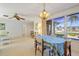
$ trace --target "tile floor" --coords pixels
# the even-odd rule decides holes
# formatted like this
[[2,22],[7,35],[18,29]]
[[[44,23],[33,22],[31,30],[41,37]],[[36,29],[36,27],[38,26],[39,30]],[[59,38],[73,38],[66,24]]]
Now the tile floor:
[[[34,56],[35,55],[34,52],[34,39],[33,39],[29,37],[30,38],[24,37],[20,37],[22,38],[18,38],[14,40],[14,41],[7,45],[4,45],[0,47],[0,56]],[[72,41],[72,55],[75,56],[79,56],[79,41]],[[40,53],[38,51],[37,55],[40,56]],[[46,53],[45,53],[46,55],[48,54]]]

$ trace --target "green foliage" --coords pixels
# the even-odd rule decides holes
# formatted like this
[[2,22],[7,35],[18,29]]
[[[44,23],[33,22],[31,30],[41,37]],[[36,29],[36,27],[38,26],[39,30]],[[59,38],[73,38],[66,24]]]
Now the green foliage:
[[68,34],[71,36],[76,36],[78,34],[72,33]]
[[71,23],[75,22],[76,21],[78,17],[75,15],[71,15],[73,16],[70,16]]

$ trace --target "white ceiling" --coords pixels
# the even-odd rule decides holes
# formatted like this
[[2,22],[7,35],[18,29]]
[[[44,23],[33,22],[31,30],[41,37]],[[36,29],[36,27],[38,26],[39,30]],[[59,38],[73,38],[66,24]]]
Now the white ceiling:
[[[11,14],[18,13],[22,15],[28,16],[31,15],[29,16],[33,15],[37,15],[38,16],[40,12],[41,12],[43,8],[43,4],[41,3],[3,3],[1,4],[0,2],[0,15],[5,14]],[[78,3],[46,3],[46,9],[49,13],[53,14],[53,13],[67,9],[73,7],[77,5],[79,5]]]

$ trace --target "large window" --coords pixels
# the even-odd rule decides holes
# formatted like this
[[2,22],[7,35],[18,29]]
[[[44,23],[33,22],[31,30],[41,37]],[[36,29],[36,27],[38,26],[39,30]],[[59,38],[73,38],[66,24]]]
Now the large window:
[[64,36],[64,17],[58,17],[60,18],[55,18],[54,21],[54,34],[57,36]]
[[75,14],[74,14],[67,16],[67,37],[76,39],[77,38],[78,40],[79,36],[79,14],[77,13]]
[[[60,17],[53,19],[54,23],[53,21],[54,26],[53,24],[54,33],[57,37],[58,36],[64,37],[66,31],[67,38],[70,38],[79,39],[79,13],[77,13],[70,15],[66,16],[66,19],[63,15],[63,17]],[[65,20],[66,20],[66,21],[65,22]]]

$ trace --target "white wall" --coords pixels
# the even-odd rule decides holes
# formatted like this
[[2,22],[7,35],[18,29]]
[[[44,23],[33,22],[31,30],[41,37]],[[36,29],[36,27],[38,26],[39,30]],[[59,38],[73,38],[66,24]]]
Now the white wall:
[[28,37],[30,36],[31,31],[34,31],[34,23],[32,22],[28,22],[24,25],[25,31],[24,29],[25,33],[25,36]]
[[0,23],[5,23],[6,25],[6,31],[9,32],[8,37],[12,37],[11,38],[23,36],[23,35],[27,37],[28,36],[30,36],[30,32],[33,31],[34,31],[34,21],[37,22],[38,22],[39,18],[38,20],[38,17],[32,17],[28,16],[30,17],[26,17],[24,21],[19,21],[15,19],[9,19],[5,18],[1,17],[3,18],[0,17]]
[[9,19],[0,18],[0,23],[5,23],[6,31],[9,32],[8,37],[15,38],[13,37],[18,37],[23,35],[23,26],[22,22],[18,21],[14,19],[15,20]]

